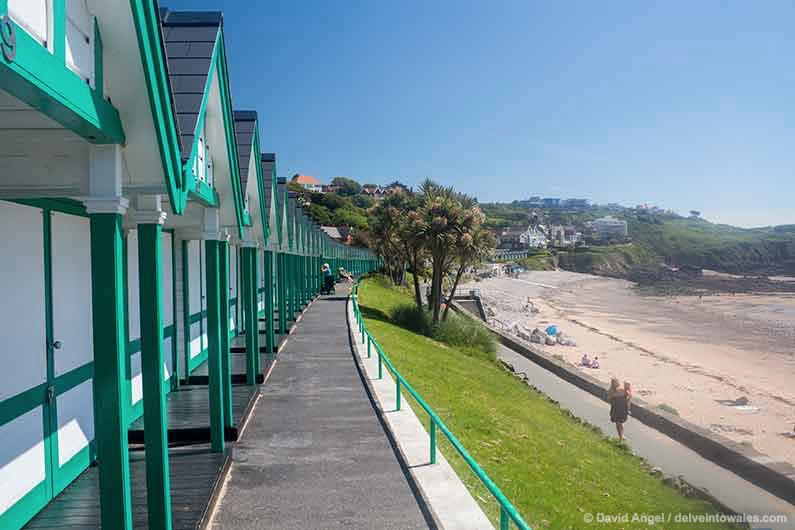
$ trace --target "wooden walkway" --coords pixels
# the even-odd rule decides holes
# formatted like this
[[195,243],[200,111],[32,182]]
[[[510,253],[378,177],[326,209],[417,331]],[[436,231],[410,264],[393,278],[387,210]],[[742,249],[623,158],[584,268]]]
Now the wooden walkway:
[[[169,450],[173,522],[173,530],[198,530],[206,525],[208,514],[213,504],[213,497],[225,475],[229,462],[228,454],[211,453],[207,446],[197,446]],[[90,467],[32,520],[23,529],[99,530],[100,526],[98,467]],[[145,452],[133,450],[130,454],[131,488],[132,494],[133,526],[137,529],[148,529],[146,491]]]
[[[210,429],[209,394],[208,387],[203,385],[183,386],[167,395],[166,400],[169,444],[202,443],[210,441]],[[239,436],[239,428],[252,412],[256,399],[260,392],[259,386],[232,385],[233,425],[225,429],[225,440],[230,441],[236,441]],[[144,440],[144,417],[139,417],[130,427],[128,433],[128,441],[132,444],[142,444]]]
[[212,526],[219,530],[280,529],[371,530],[406,530],[431,528],[430,517],[424,512],[370,400],[352,354],[347,332],[345,287],[338,286],[337,296],[320,297],[308,309],[282,352],[243,435],[237,443],[228,480]]

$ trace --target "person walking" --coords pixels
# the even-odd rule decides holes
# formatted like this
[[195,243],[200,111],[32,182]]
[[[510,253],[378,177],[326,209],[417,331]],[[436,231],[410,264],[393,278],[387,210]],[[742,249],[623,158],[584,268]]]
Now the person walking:
[[610,405],[610,421],[615,424],[618,436],[620,441],[624,441],[624,424],[628,418],[629,406],[629,397],[625,389],[621,387],[619,380],[615,377],[611,379],[608,395]]

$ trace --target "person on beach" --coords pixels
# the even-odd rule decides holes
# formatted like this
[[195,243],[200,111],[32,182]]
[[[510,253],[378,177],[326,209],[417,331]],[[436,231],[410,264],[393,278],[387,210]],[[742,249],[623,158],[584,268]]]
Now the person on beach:
[[590,368],[594,369],[598,369],[600,368],[600,364],[598,359],[599,358],[595,356],[593,360],[591,361]]
[[624,441],[624,424],[628,418],[629,400],[626,389],[621,387],[618,378],[612,378],[608,392],[608,397],[610,404],[610,421],[615,424],[618,436],[620,441]]
[[581,366],[590,368],[592,366],[592,362],[588,356],[586,352],[583,356],[581,360]]

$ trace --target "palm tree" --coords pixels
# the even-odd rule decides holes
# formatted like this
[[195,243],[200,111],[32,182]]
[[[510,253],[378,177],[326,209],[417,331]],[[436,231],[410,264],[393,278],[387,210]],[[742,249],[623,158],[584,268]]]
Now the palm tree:
[[[464,273],[467,269],[483,262],[487,257],[493,253],[495,243],[493,235],[486,229],[482,225],[482,219],[470,232],[463,235],[457,244],[455,250],[455,258],[458,266],[453,284],[447,300],[452,300],[455,295],[458,285]],[[443,313],[442,320],[446,320],[450,309],[450,303],[448,302]]]

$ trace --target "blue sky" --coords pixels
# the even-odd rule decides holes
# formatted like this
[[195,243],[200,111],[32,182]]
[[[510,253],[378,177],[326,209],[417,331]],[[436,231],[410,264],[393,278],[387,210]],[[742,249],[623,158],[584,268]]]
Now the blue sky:
[[265,150],[277,152],[280,177],[305,172],[326,182],[335,176],[350,176],[362,182],[388,183],[396,178],[413,185],[427,176],[477,196],[482,201],[509,201],[535,195],[589,198],[599,202],[650,203],[682,211],[700,209],[708,219],[746,226],[795,223],[795,44],[795,1],[543,1],[302,1],[160,0],[173,9],[223,9],[235,108],[259,110]]

